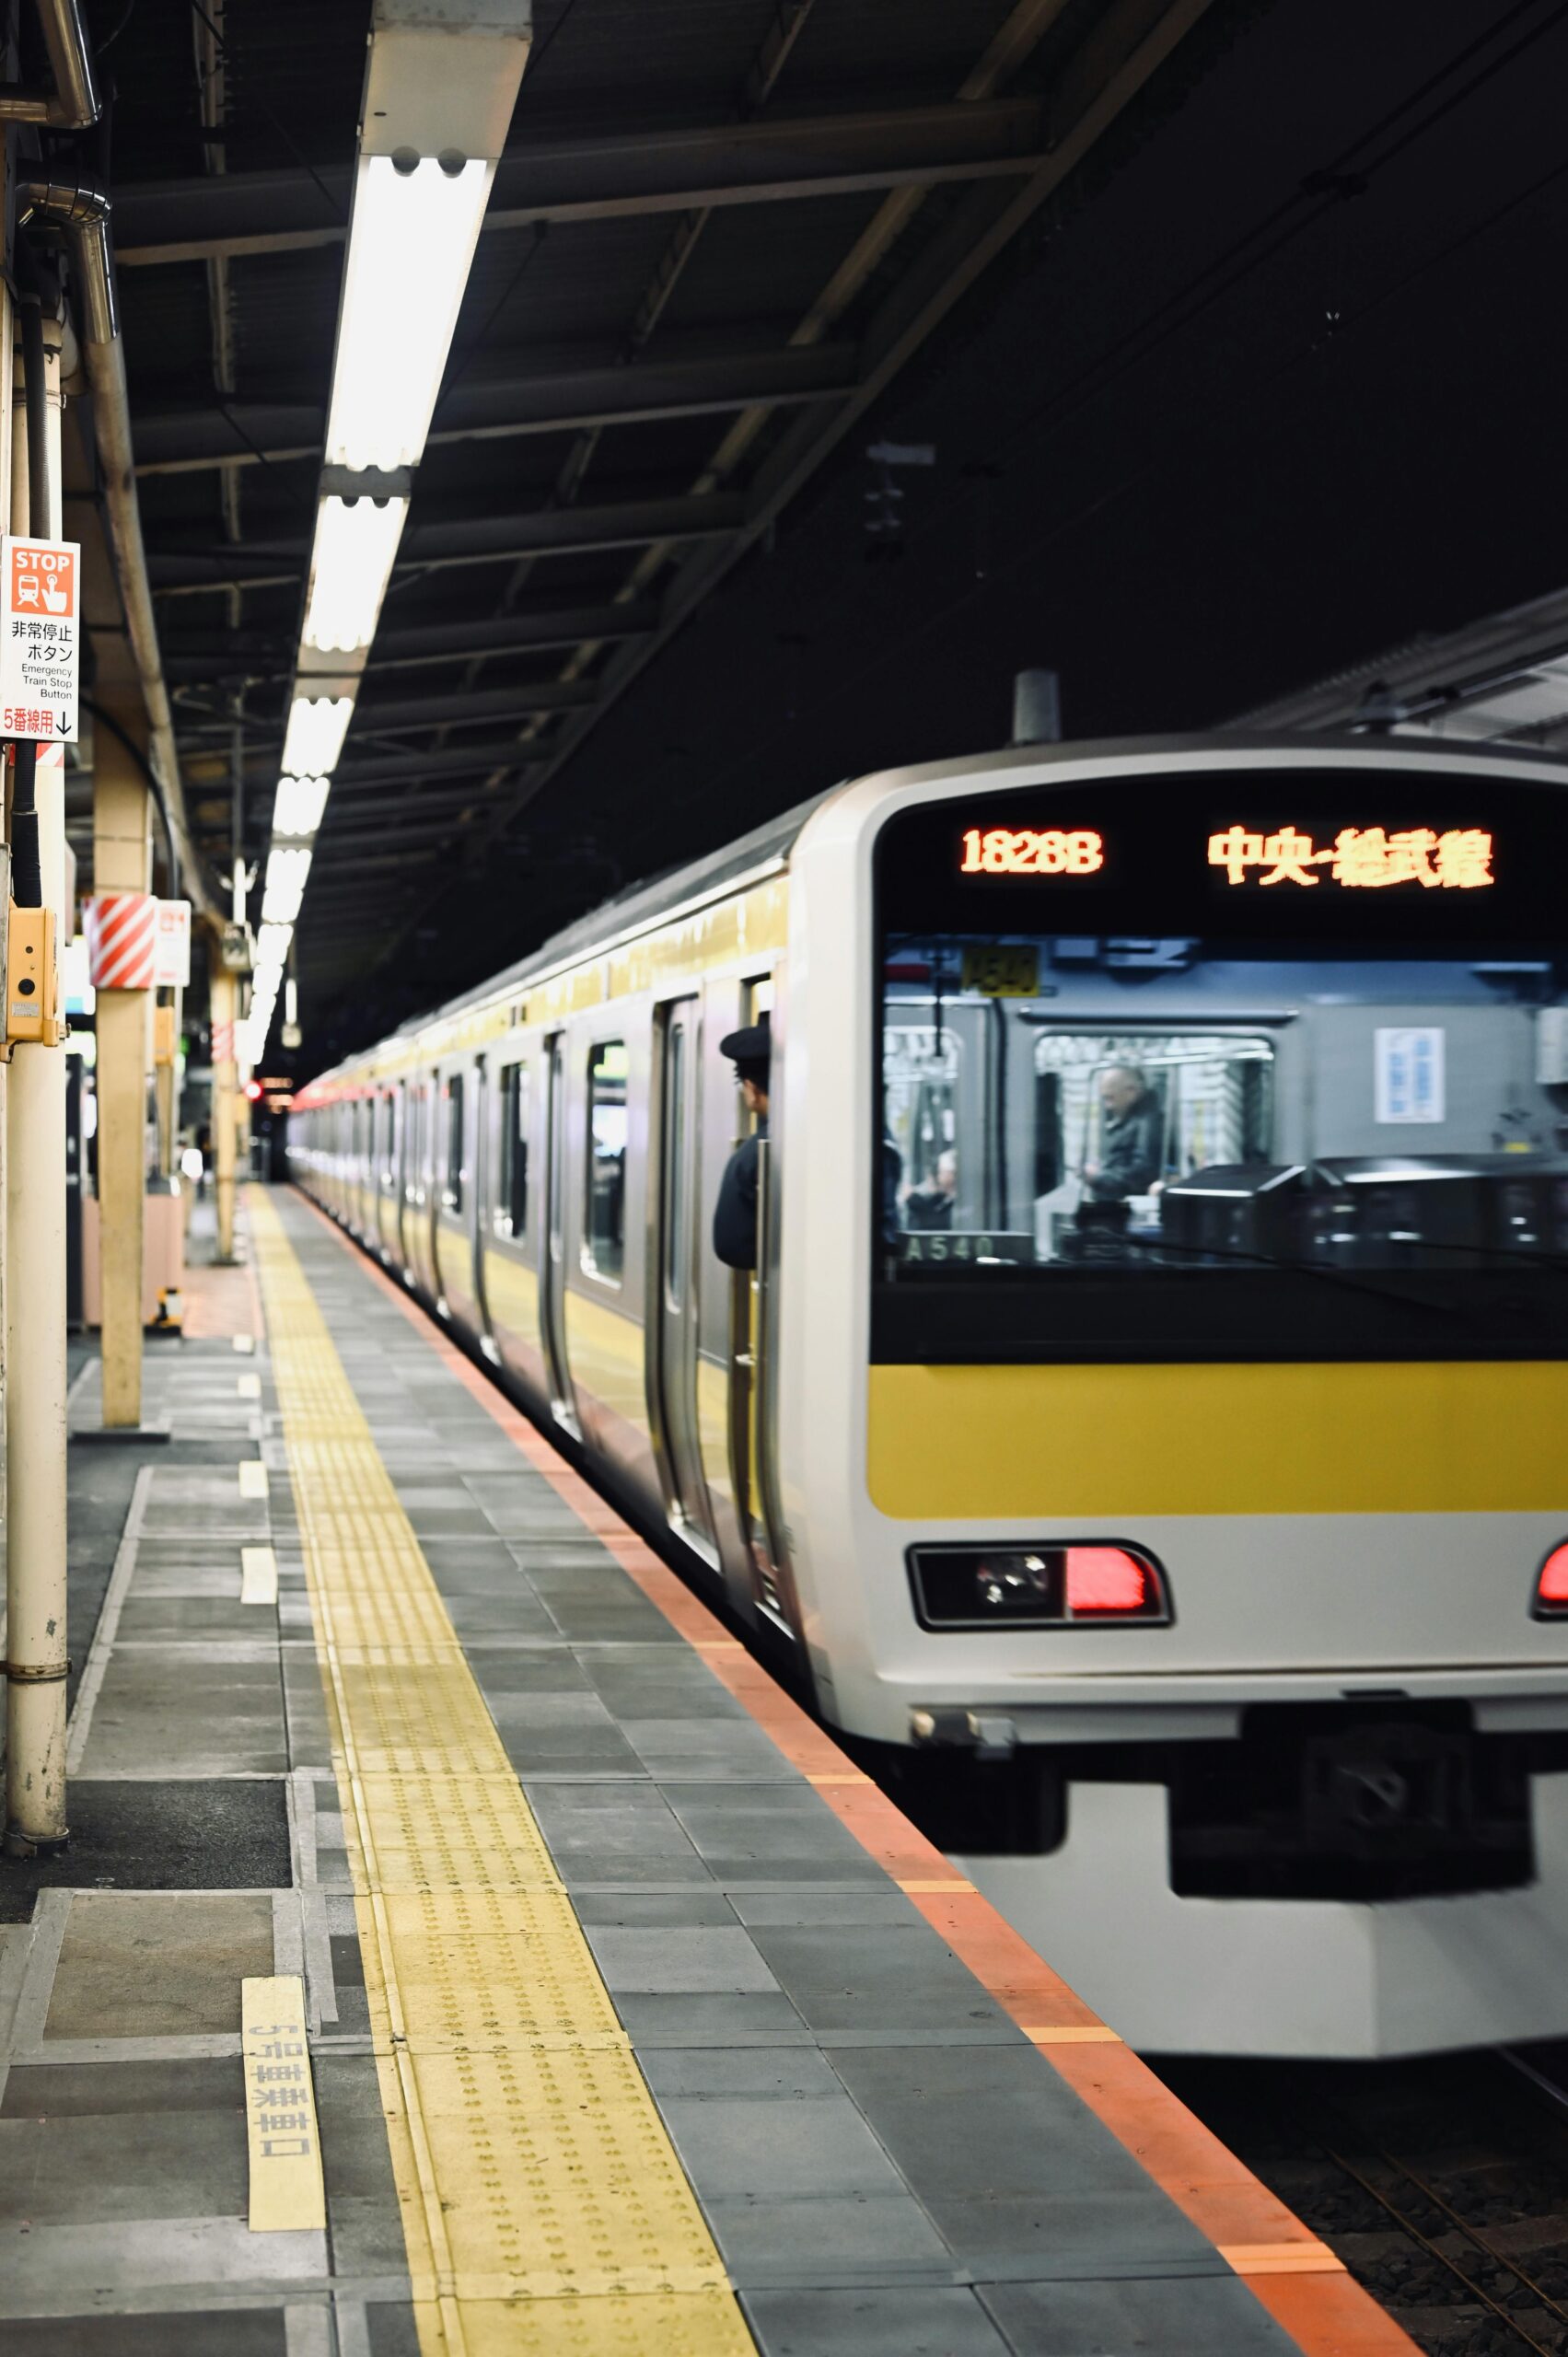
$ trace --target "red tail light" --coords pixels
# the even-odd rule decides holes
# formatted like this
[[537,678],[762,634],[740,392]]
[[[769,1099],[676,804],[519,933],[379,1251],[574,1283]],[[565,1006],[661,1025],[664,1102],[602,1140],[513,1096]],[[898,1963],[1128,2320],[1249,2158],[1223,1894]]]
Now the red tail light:
[[1568,1542],[1563,1542],[1549,1553],[1538,1575],[1535,1602],[1536,1614],[1540,1617],[1568,1615]]
[[1074,1619],[1088,1616],[1145,1615],[1158,1605],[1159,1597],[1147,1563],[1120,1547],[1070,1546],[1065,1550],[1066,1603]]
[[1167,1583],[1156,1558],[1135,1543],[1045,1539],[994,1545],[934,1543],[910,1549],[908,1561],[918,1620],[927,1629],[977,1629],[993,1626],[1056,1627],[1121,1621],[1167,1623],[1173,1616]]

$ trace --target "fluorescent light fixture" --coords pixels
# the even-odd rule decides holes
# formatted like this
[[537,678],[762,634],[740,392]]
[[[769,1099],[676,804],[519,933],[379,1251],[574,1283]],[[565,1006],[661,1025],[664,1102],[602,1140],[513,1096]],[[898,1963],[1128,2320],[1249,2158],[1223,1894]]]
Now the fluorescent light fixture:
[[[447,162],[428,155],[404,169],[408,157],[361,157],[351,221],[326,445],[328,465],[389,470],[417,462],[423,453],[494,175],[494,163],[471,159],[448,169]],[[335,639],[329,646],[369,643]]]
[[297,917],[311,862],[311,851],[306,846],[273,848],[268,857],[261,916],[263,924],[293,924]]
[[286,774],[280,778],[275,795],[272,825],[273,837],[313,838],[320,824],[329,792],[330,781],[326,776],[301,776]]
[[287,775],[298,778],[324,778],[336,767],[354,707],[354,698],[345,696],[314,698],[296,694],[293,701],[283,752],[283,769]]
[[[310,585],[302,640],[305,649],[324,653],[351,653],[371,645],[409,505],[407,497],[373,498],[366,495],[350,499],[331,493],[319,502],[311,566]],[[333,767],[333,763],[305,764],[314,774]],[[285,767],[299,773],[285,747]]]
[[289,1025],[297,1025],[298,1019],[297,984],[295,977],[291,974],[286,977],[285,986],[285,1020]]
[[281,970],[286,963],[293,933],[292,923],[263,923],[258,932],[255,952],[255,969],[275,968]]

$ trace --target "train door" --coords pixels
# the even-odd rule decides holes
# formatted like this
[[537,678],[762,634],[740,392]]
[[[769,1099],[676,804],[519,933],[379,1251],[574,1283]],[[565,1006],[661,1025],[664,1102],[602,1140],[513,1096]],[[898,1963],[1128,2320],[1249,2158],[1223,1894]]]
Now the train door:
[[699,1347],[701,1028],[700,1002],[692,996],[657,1010],[655,1040],[658,1178],[647,1288],[651,1422],[668,1519],[679,1535],[717,1567],[717,1553],[703,1465],[699,1416]]
[[553,1417],[575,1438],[582,1438],[572,1391],[566,1344],[564,1299],[567,1160],[567,1090],[566,1034],[555,1033],[546,1046],[547,1130],[546,1140],[546,1213],[540,1265],[541,1292],[540,1326]]
[[400,1140],[400,1115],[403,1090],[400,1084],[384,1091],[377,1107],[377,1241],[382,1260],[390,1261],[396,1258],[398,1244],[398,1179]]
[[[728,1387],[728,1457],[737,1515],[746,1552],[753,1600],[768,1621],[793,1636],[773,1480],[773,1439],[776,1424],[774,1341],[776,1329],[776,1213],[779,1120],[784,1097],[782,1046],[775,1036],[769,1091],[771,1118],[760,1141],[757,1265],[752,1271],[731,1271]],[[742,987],[741,1023],[749,1027],[774,1010],[772,977],[749,978]],[[740,1138],[757,1131],[754,1117],[741,1115]]]

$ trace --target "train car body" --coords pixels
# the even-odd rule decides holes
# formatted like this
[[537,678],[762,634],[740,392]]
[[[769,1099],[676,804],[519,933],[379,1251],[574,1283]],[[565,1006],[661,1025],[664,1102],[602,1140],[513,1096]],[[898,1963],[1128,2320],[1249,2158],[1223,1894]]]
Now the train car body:
[[[887,1754],[939,1813],[958,1864],[1130,2041],[1157,2049],[1365,2056],[1568,2033],[1568,791],[1550,761],[1395,743],[1224,740],[1016,752],[862,780],[578,926],[489,986],[311,1084],[290,1125],[292,1173],[679,1551],[689,1573],[808,1675],[825,1718]],[[711,1246],[712,1208],[743,1122],[720,1038],[767,1009],[774,1041],[755,1272],[723,1268]]]

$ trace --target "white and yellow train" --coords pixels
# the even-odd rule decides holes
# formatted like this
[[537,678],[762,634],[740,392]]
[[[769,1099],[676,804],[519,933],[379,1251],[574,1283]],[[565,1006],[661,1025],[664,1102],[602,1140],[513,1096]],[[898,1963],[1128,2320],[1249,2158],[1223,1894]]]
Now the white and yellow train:
[[[1156,2049],[1360,2055],[1568,2033],[1568,790],[1550,760],[1400,743],[1221,740],[1021,751],[865,779],[599,912],[494,981],[312,1083],[290,1124],[293,1175],[474,1349],[769,1646],[796,1659],[828,1722],[884,1752],[966,1871],[1127,2038]],[[768,1009],[774,1040],[755,1274],[735,1275],[712,1252],[711,1214],[743,1117],[719,1039]]]

